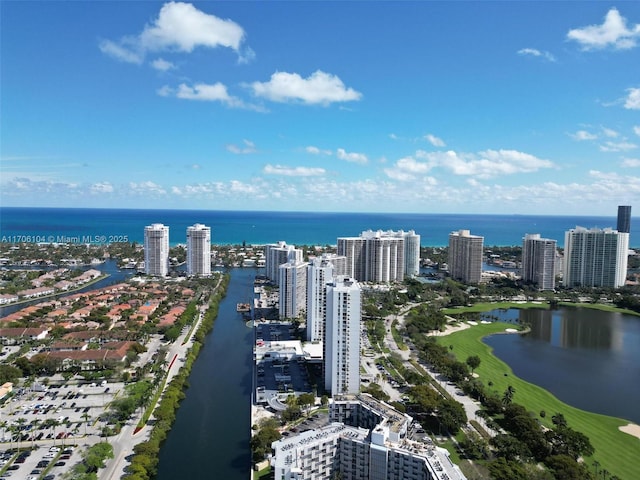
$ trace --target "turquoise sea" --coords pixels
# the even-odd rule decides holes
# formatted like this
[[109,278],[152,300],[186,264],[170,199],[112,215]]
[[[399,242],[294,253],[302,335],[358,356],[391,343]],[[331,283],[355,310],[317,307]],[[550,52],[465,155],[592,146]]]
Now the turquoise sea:
[[[0,241],[4,243],[13,241],[54,242],[98,243],[121,240],[142,243],[144,227],[155,222],[170,226],[170,241],[172,245],[186,242],[186,227],[200,222],[212,228],[212,242],[216,244],[265,244],[283,240],[290,244],[307,245],[335,245],[339,236],[356,236],[365,230],[414,230],[421,235],[422,246],[444,246],[448,244],[448,234],[455,230],[468,229],[472,234],[484,236],[486,246],[500,246],[521,245],[523,236],[528,233],[539,233],[544,237],[557,240],[559,246],[563,246],[564,232],[579,225],[585,227],[616,227],[617,209],[613,209],[611,217],[593,216],[475,215],[463,214],[345,213],[177,210],[34,208],[0,207]],[[631,242],[634,246],[635,232],[640,232],[640,219],[632,218]]]

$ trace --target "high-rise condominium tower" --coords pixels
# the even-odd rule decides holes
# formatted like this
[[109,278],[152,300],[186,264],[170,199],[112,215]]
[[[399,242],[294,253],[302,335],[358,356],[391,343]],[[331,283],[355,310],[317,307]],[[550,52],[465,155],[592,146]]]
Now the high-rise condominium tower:
[[563,285],[567,287],[599,287],[618,288],[625,284],[628,259],[629,232],[619,232],[610,228],[601,229],[597,228],[587,229],[580,226],[565,232]]
[[272,282],[279,282],[279,266],[285,263],[294,261],[297,262],[301,262],[303,258],[303,253],[301,249],[297,249],[293,246],[287,245],[285,241],[281,241],[275,244],[269,244],[265,246],[265,274]]
[[460,230],[449,235],[449,246],[448,259],[449,275],[453,278],[469,284],[476,284],[480,282],[482,270],[483,245],[484,237],[481,236],[471,235],[469,230]]
[[333,282],[327,285],[325,340],[324,347],[325,387],[333,395],[358,393],[360,388],[360,333],[361,311],[361,290],[359,284],[354,280],[345,276],[340,276],[335,278]]
[[209,276],[211,273],[211,232],[210,227],[200,224],[196,224],[187,228],[187,274],[197,276]]
[[307,267],[307,314],[306,332],[307,340],[314,342],[324,340],[324,327],[326,312],[326,286],[333,280],[334,272],[334,265],[327,257],[318,257],[311,260]]
[[169,260],[169,227],[159,223],[145,227],[144,238],[145,273],[148,275],[159,276],[165,276],[168,274]]
[[402,231],[373,231],[369,230],[361,233],[359,237],[338,237],[338,254],[347,257],[347,274],[351,276],[358,281],[383,282],[392,282],[401,281],[407,276],[413,276],[419,274],[420,236],[413,231],[406,232]]
[[279,315],[281,319],[294,318],[298,317],[306,308],[307,280],[307,264],[301,261],[296,261],[295,259],[279,266],[279,278],[278,282],[279,290]]
[[618,206],[617,227],[617,231],[621,233],[630,233],[631,225],[631,206]]
[[540,290],[553,290],[555,287],[556,241],[551,239],[541,238],[540,234],[526,234],[523,240],[522,267],[522,281],[526,284],[533,284]]

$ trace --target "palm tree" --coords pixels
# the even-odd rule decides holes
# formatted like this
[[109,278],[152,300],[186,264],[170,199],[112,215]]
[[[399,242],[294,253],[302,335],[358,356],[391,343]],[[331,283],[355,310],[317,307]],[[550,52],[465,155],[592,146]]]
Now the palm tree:
[[606,479],[610,474],[610,473],[607,469],[603,469],[601,472],[603,477],[603,480],[607,480]]
[[32,443],[32,447],[36,446],[35,445],[35,439],[37,427],[41,422],[39,419],[35,419],[30,422],[32,426],[32,431],[31,435]]
[[595,469],[595,473],[597,477],[598,473],[598,468],[599,468],[601,464],[600,463],[598,460],[594,460],[593,465]]
[[552,423],[558,427],[565,427],[567,426],[567,422],[563,414],[561,413],[556,413],[556,414],[552,416]]
[[82,414],[81,417],[84,421],[84,430],[85,432],[84,434],[85,438],[87,434],[86,429],[87,431],[87,425],[89,421],[90,418],[91,420],[91,416],[87,413],[86,412]]
[[23,426],[27,423],[26,419],[21,417],[16,420],[17,427],[18,441],[18,452],[20,449],[20,442],[22,434]]
[[510,385],[509,385],[505,391],[503,395],[502,401],[503,405],[506,405],[511,404],[515,393],[515,388]]
[[4,441],[6,433],[7,425],[8,427],[8,422],[6,421],[1,421],[0,423],[0,427],[2,430],[2,441]]

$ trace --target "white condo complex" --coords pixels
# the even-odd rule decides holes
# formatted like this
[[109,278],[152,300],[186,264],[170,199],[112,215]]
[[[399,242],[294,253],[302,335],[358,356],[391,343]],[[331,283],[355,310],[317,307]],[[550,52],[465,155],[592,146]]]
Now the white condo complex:
[[419,274],[420,247],[420,237],[412,230],[408,232],[401,231],[375,231],[369,230],[361,233],[359,237],[340,237],[337,241],[337,249],[338,255],[347,256],[347,274],[351,276],[358,281],[381,282],[401,282],[406,277],[414,276]]
[[195,224],[187,228],[187,274],[197,276],[211,276],[211,231],[210,227],[200,224]]
[[281,439],[271,444],[274,454],[271,460],[275,480],[329,480],[337,478],[356,480],[385,480],[390,479],[413,480],[467,480],[460,469],[452,463],[446,450],[436,446],[430,441],[414,441],[407,438],[414,419],[367,394],[334,397],[330,404],[330,425]]
[[624,286],[626,280],[629,244],[629,233],[616,231],[610,228],[601,229],[597,228],[587,229],[580,226],[565,232],[563,285],[567,287],[601,287],[618,288]]
[[145,227],[144,236],[144,245],[145,273],[148,275],[165,277],[168,273],[169,263],[169,227],[159,223]]
[[360,372],[361,290],[359,284],[351,278],[344,276],[339,276],[334,278],[332,283],[327,284],[326,299],[326,318],[324,347],[325,377],[325,389],[334,395],[359,393],[360,387]]

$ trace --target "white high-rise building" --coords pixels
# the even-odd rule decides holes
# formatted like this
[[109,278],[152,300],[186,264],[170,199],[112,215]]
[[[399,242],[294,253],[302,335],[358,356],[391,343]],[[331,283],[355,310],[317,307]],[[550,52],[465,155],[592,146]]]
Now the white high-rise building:
[[418,276],[420,272],[420,241],[421,237],[412,230],[406,232],[401,231],[404,239],[404,250],[405,272],[405,276],[409,277]]
[[293,246],[287,245],[285,241],[281,241],[277,243],[265,245],[265,274],[272,282],[277,282],[279,278],[279,266],[288,262],[301,262],[303,259],[303,253],[301,249],[297,249]]
[[187,228],[187,275],[206,276],[211,275],[211,231],[210,227],[200,224],[195,224]]
[[624,286],[626,280],[629,244],[629,232],[619,232],[610,228],[601,229],[597,228],[587,229],[583,227],[577,227],[565,232],[563,280],[563,285],[567,287],[599,287],[618,288]]
[[337,243],[338,255],[347,256],[347,274],[359,281],[382,282],[398,282],[409,276],[413,276],[419,274],[420,244],[420,236],[413,231],[406,232],[402,231],[375,231],[369,230],[361,233],[359,237],[339,237]]
[[326,301],[326,315],[324,349],[325,389],[329,391],[334,395],[358,393],[360,388],[360,346],[361,312],[361,290],[359,285],[355,280],[345,276],[334,277],[333,283],[327,284]]
[[144,240],[145,274],[155,276],[167,276],[169,267],[169,227],[159,223],[145,227]]
[[293,260],[279,266],[279,279],[278,283],[279,289],[279,315],[281,319],[295,318],[302,314],[306,308],[307,284],[307,264]]
[[306,332],[307,340],[313,342],[323,341],[324,337],[326,310],[326,298],[327,284],[333,280],[334,272],[334,268],[333,263],[324,257],[318,257],[311,260],[307,268],[307,309]]
[[526,284],[533,284],[540,290],[551,290],[555,289],[556,258],[557,258],[556,240],[541,238],[540,234],[526,234],[523,240],[522,267],[522,281]]
[[471,235],[469,230],[458,230],[460,231],[450,233],[449,238],[448,265],[450,277],[468,284],[475,284],[479,283],[481,279],[482,269],[483,245],[484,237],[481,236]]

